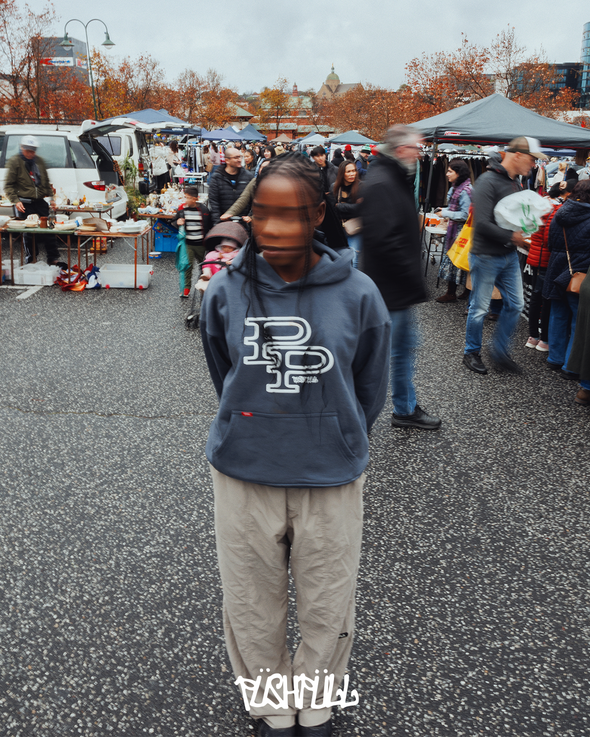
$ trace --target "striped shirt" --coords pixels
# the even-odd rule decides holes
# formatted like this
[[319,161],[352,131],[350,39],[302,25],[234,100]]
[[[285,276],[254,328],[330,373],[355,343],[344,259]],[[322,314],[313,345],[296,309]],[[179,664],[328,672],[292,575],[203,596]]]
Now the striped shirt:
[[202,220],[202,212],[198,209],[184,208],[182,212],[185,219],[186,240],[191,241],[199,241],[203,239]]

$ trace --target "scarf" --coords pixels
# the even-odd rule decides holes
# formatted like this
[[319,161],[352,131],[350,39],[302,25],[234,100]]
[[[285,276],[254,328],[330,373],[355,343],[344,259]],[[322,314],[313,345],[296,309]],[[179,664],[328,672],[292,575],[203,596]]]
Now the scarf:
[[21,152],[20,155],[24,162],[26,171],[29,175],[37,188],[41,185],[41,176],[39,168],[36,159],[36,157],[31,160],[26,159]]
[[[453,189],[448,204],[448,209],[453,212],[457,212],[459,209],[459,203],[462,192],[466,192],[471,196],[472,185],[469,179],[466,180]],[[446,247],[447,251],[451,247],[464,224],[464,222],[453,220],[449,220],[446,238]]]

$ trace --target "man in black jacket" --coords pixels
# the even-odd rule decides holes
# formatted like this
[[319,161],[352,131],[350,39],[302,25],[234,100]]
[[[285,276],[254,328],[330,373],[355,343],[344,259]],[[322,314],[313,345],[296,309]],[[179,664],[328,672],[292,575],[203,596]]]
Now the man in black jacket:
[[499,156],[491,158],[487,172],[479,177],[473,189],[472,198],[474,220],[473,241],[469,259],[472,289],[466,328],[466,339],[463,362],[466,367],[479,374],[487,374],[487,369],[481,358],[483,322],[488,311],[494,285],[498,287],[502,296],[503,305],[496,327],[490,349],[490,355],[498,369],[517,374],[521,371],[508,353],[510,341],[524,306],[522,279],[517,250],[518,246],[528,248],[523,233],[502,228],[496,223],[494,209],[500,200],[522,189],[518,176],[528,176],[536,160],[548,158],[540,151],[539,140],[522,136],[510,142],[502,160]]
[[[252,174],[242,167],[242,156],[236,148],[228,147],[225,152],[226,165],[217,169],[210,179],[209,188],[209,207],[213,225],[220,222],[221,215],[227,211],[236,201],[252,178]],[[248,213],[245,211],[239,215]]]
[[427,299],[421,272],[420,232],[414,196],[414,184],[417,162],[421,155],[420,135],[410,126],[396,125],[387,131],[385,143],[379,148],[380,154],[370,166],[362,188],[363,248],[361,255],[361,270],[371,277],[379,288],[389,311],[392,324],[391,363],[391,376],[393,405],[392,426],[437,430],[441,424],[441,419],[429,415],[417,405],[413,382],[415,353],[418,339],[413,306]]
[[334,196],[333,189],[337,174],[337,168],[327,161],[327,157],[325,149],[321,146],[317,146],[311,150],[310,155],[313,160],[320,170],[320,172],[322,183],[322,191],[326,193],[333,200]]

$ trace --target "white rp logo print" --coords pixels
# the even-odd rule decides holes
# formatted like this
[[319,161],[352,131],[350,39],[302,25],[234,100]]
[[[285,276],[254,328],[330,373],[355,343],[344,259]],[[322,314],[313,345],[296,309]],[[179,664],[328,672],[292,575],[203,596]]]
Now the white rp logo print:
[[[253,328],[253,335],[244,338],[244,345],[253,347],[253,355],[244,357],[244,365],[265,365],[267,373],[275,375],[276,383],[266,384],[266,390],[270,393],[299,393],[302,383],[318,383],[317,375],[327,372],[334,366],[333,354],[325,347],[304,345],[311,337],[311,326],[305,319],[298,317],[264,317],[260,318],[245,318],[245,326]],[[262,342],[262,347],[260,351],[259,340],[265,329],[282,328],[287,329],[286,334],[273,335],[271,340]],[[312,357],[316,359],[316,363],[309,365],[297,362],[305,356],[306,360]],[[283,366],[285,370],[283,375],[281,370]]]

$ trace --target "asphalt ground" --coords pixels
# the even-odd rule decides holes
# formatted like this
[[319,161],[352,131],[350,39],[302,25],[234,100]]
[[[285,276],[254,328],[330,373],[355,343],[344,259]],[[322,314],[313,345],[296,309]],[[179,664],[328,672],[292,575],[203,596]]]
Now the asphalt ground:
[[[0,733],[1,737],[250,735],[255,732],[232,676],[223,641],[220,586],[215,553],[211,483],[203,448],[217,404],[198,334],[183,328],[187,302],[178,298],[178,280],[171,255],[154,264],[154,281],[146,291],[114,290],[64,294],[54,286],[17,302],[15,290],[0,289],[0,460]],[[391,429],[389,405],[373,429],[365,497],[364,541],[357,601],[357,631],[349,668],[350,686],[359,692],[360,704],[334,714],[335,737],[493,735],[577,737],[590,734],[589,467],[590,410],[573,404],[576,386],[545,368],[545,355],[523,347],[527,337],[525,320],[519,327],[513,355],[524,368],[524,375],[474,375],[461,365],[465,320],[464,301],[444,306],[431,301],[418,308],[423,336],[416,377],[419,404],[444,420],[439,433]],[[101,261],[130,261],[130,254],[121,244]],[[434,297],[436,268],[431,267],[428,282]],[[290,619],[291,642],[297,639],[296,624]]]

